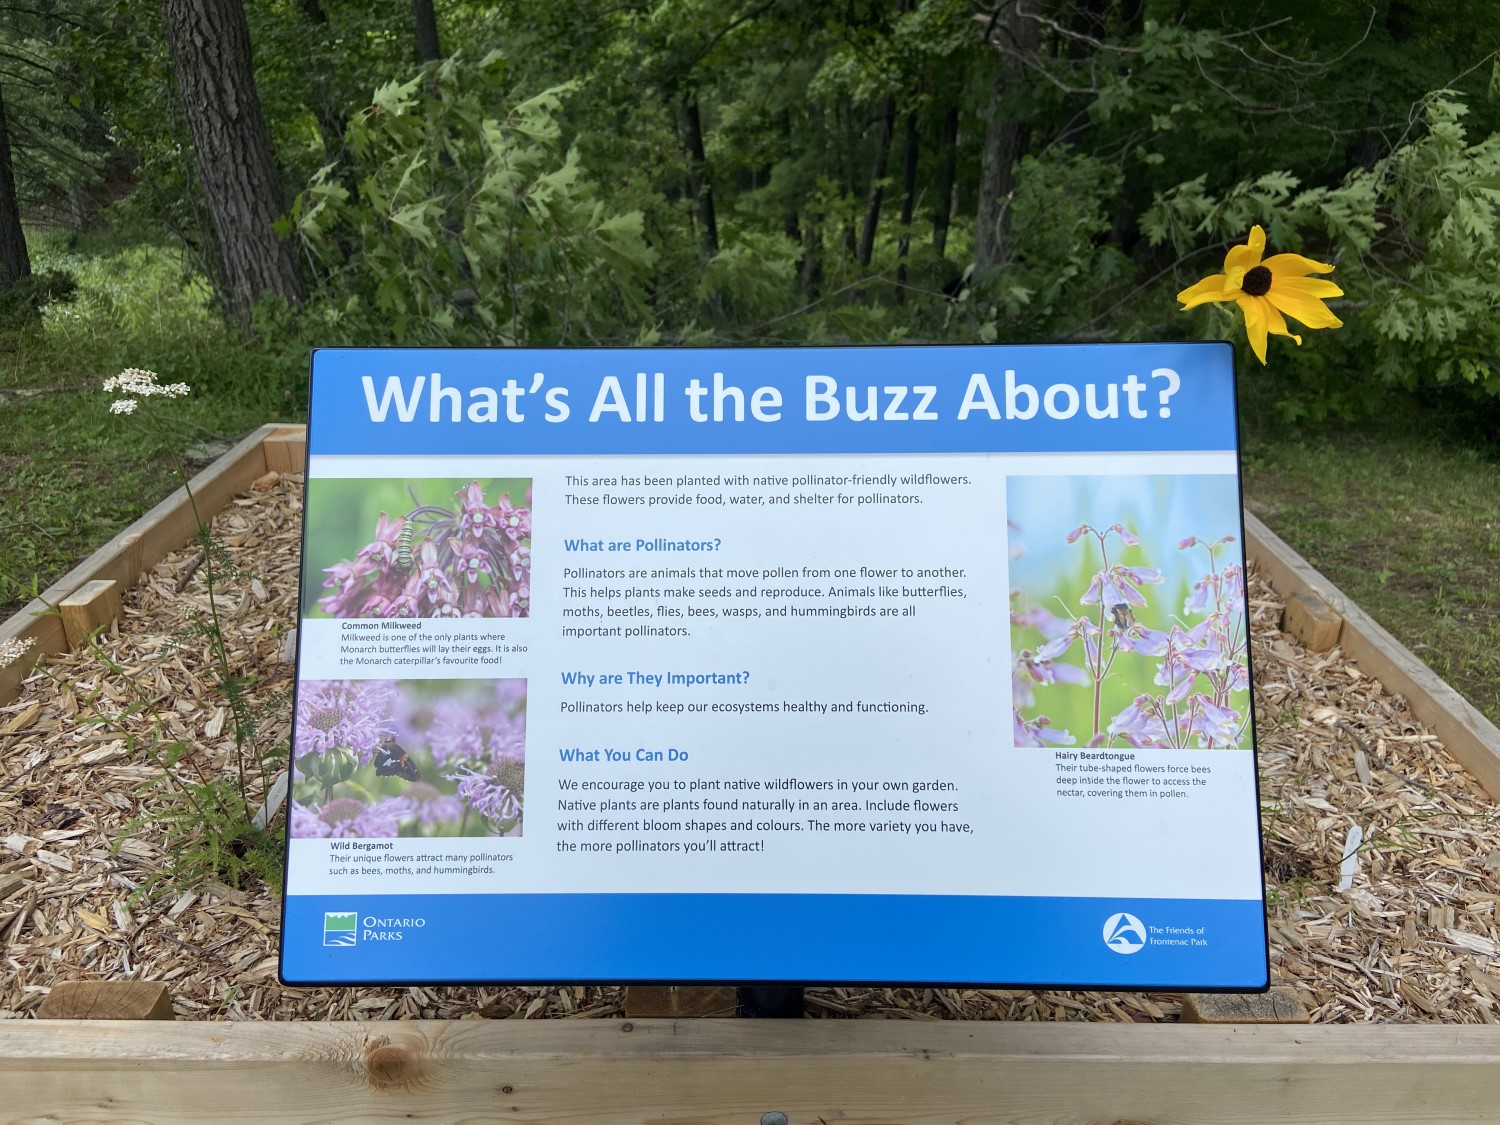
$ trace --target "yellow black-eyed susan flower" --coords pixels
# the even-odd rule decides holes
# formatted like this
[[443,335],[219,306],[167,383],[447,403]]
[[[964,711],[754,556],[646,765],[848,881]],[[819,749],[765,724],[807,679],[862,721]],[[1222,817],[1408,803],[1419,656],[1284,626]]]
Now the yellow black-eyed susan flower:
[[1231,247],[1226,255],[1223,272],[1204,279],[1177,294],[1185,310],[1210,302],[1235,301],[1244,315],[1248,339],[1258,359],[1265,365],[1268,334],[1290,336],[1299,346],[1302,338],[1288,330],[1283,313],[1311,328],[1338,328],[1343,322],[1324,305],[1326,299],[1343,295],[1343,291],[1330,281],[1308,275],[1331,273],[1335,267],[1296,254],[1284,253],[1262,260],[1266,238],[1261,225],[1252,227],[1246,244]]

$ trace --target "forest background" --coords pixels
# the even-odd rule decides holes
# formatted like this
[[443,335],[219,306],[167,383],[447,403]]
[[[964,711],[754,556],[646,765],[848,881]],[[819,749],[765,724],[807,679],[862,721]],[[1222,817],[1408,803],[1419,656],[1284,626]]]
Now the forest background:
[[[304,416],[308,349],[316,345],[782,344],[1233,339],[1240,365],[1247,504],[1496,720],[1500,720],[1500,231],[1500,4],[1491,0],[1247,0],[719,0],[22,0],[0,4],[0,613],[9,613],[175,486],[176,452],[204,462],[253,425]],[[1273,247],[1335,264],[1343,329],[1272,340],[1268,366],[1255,361],[1232,304],[1180,312],[1175,293],[1212,272],[1258,222]],[[101,380],[131,366],[195,388],[154,430],[109,414]]]

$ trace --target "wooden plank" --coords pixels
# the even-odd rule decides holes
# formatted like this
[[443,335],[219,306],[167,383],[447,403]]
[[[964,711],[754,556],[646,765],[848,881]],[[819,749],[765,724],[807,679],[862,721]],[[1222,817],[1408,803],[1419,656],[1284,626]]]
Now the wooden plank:
[[1414,715],[1433,730],[1453,757],[1465,767],[1491,796],[1500,799],[1500,730],[1472,705],[1253,515],[1245,512],[1246,555],[1259,564],[1278,593],[1287,598],[1296,593],[1312,593],[1344,619],[1338,642],[1346,655],[1357,661],[1362,672],[1380,681],[1389,690],[1404,697]]
[[306,466],[306,426],[283,427],[279,432],[267,437],[264,442],[267,470],[283,473],[303,473]]
[[21,684],[31,673],[37,661],[46,654],[65,650],[67,646],[65,632],[60,616],[39,600],[33,600],[19,612],[0,624],[0,641],[34,642],[32,649],[20,659],[0,668],[0,705],[11,702],[19,696]]
[[1190,993],[1183,996],[1181,1020],[1185,1023],[1206,1024],[1307,1024],[1310,1020],[1310,1014],[1295,992],[1286,986],[1274,986],[1264,993]]
[[107,627],[122,616],[121,590],[118,582],[111,580],[95,580],[84,584],[60,602],[59,607],[69,648],[75,649],[86,643],[94,633]]
[[1286,601],[1282,622],[1283,631],[1292,634],[1311,652],[1326,652],[1337,646],[1344,620],[1317,595],[1309,591],[1299,591],[1285,595]]
[[[54,607],[89,581],[116,581],[124,591],[164,556],[196,537],[197,521],[185,490],[181,487],[93,553],[0,626],[0,639],[36,640],[33,658],[68,649],[65,629]],[[206,521],[219,512],[235,494],[245,491],[254,480],[266,472],[264,440],[292,428],[273,424],[259,427],[189,482],[199,515]],[[28,669],[12,665],[0,670],[0,705],[14,701]]]
[[170,991],[164,984],[148,981],[125,981],[97,980],[64,982],[54,985],[37,1010],[36,1019],[103,1020],[174,1020]]
[[1423,1122],[1497,1119],[1500,1027],[1427,1025],[1337,1026],[1091,1025],[872,1020],[492,1021],[339,1023],[0,1021],[0,1118],[6,1120],[148,1120],[154,1122],[365,1120],[504,1120],[582,1125],[648,1120],[745,1125],[777,1112],[793,1122],[1103,1122],[1183,1122],[1205,1125],[1258,1125],[1269,1120],[1330,1123]]

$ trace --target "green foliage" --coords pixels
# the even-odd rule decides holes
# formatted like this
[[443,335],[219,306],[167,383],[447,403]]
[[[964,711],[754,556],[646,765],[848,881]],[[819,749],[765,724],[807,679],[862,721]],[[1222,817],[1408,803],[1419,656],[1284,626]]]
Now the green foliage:
[[1454,98],[1440,92],[1425,105],[1426,133],[1397,149],[1373,169],[1381,204],[1389,218],[1374,263],[1369,268],[1370,331],[1375,343],[1375,372],[1388,384],[1410,387],[1461,383],[1492,399],[1500,398],[1500,326],[1494,312],[1500,301],[1500,134],[1470,146],[1461,121],[1467,107]]
[[[1334,278],[1346,293],[1334,306],[1348,323],[1332,337],[1317,336],[1317,359],[1280,353],[1277,366],[1287,365],[1284,417],[1356,415],[1381,403],[1380,387],[1411,389],[1458,386],[1485,402],[1500,398],[1500,326],[1492,312],[1500,300],[1500,134],[1471,146],[1462,123],[1467,107],[1450,91],[1439,91],[1424,102],[1419,130],[1371,168],[1352,171],[1339,184],[1299,189],[1299,179],[1288,171],[1271,172],[1230,185],[1218,195],[1207,192],[1203,175],[1160,194],[1142,219],[1142,230],[1153,243],[1167,243],[1183,254],[1204,237],[1240,243],[1251,224],[1261,223],[1276,251],[1304,251],[1338,266]],[[1228,329],[1225,311],[1211,311],[1214,335]],[[1364,382],[1351,382],[1348,371],[1367,372]]]
[[582,173],[577,148],[564,144],[559,119],[565,86],[507,104],[504,61],[493,55],[476,64],[452,58],[407,81],[379,87],[370,106],[349,125],[349,139],[357,187],[352,194],[324,168],[292,210],[297,230],[321,266],[334,324],[365,339],[409,343],[560,343],[599,340],[646,316],[645,276],[655,256],[643,239],[643,214],[610,208]]
[[13,332],[23,327],[36,324],[41,319],[41,310],[48,305],[63,305],[72,301],[77,289],[77,281],[65,271],[53,270],[25,275],[8,288],[0,288],[0,334]]
[[984,300],[978,334],[980,341],[1044,339],[1074,330],[1112,299],[1112,287],[1129,277],[1134,267],[1119,250],[1100,237],[1111,229],[1110,201],[1120,188],[1121,170],[1093,156],[1060,145],[1038,156],[1024,156],[1016,170],[1016,185],[1011,210],[1010,259]]
[[[309,325],[267,308],[255,337],[232,332],[209,308],[209,287],[186,267],[180,252],[103,236],[51,234],[31,238],[29,250],[38,273],[63,272],[77,280],[73,301],[42,306],[40,319],[0,336],[0,536],[0,616],[14,611],[177,485],[176,453],[186,449],[194,468],[219,455],[239,435],[270,420],[295,420],[305,408]],[[195,390],[153,429],[111,414],[99,388],[105,378],[131,366],[156,370],[165,382],[190,381]]]
[[260,306],[255,332],[245,335],[224,322],[214,308],[212,286],[181,249],[109,234],[85,235],[56,232],[30,239],[32,264],[39,273],[63,272],[77,281],[70,298],[44,305],[42,319],[19,344],[23,349],[14,362],[0,353],[0,387],[11,377],[23,385],[85,377],[98,381],[128,366],[157,370],[167,381],[190,381],[199,394],[185,412],[193,424],[231,433],[302,411],[306,396],[307,350],[318,328],[269,303]]

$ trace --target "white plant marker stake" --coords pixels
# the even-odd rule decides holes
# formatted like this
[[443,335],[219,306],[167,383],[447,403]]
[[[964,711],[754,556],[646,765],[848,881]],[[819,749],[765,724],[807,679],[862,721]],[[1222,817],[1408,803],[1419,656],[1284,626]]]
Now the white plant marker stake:
[[287,771],[282,770],[268,790],[264,801],[260,809],[255,815],[252,822],[254,828],[263,831],[279,809],[287,796],[289,778]]
[[1340,878],[1336,889],[1341,892],[1350,889],[1359,865],[1359,848],[1363,840],[1363,834],[1359,825],[1352,825],[1349,830],[1344,844],[1340,869]]

